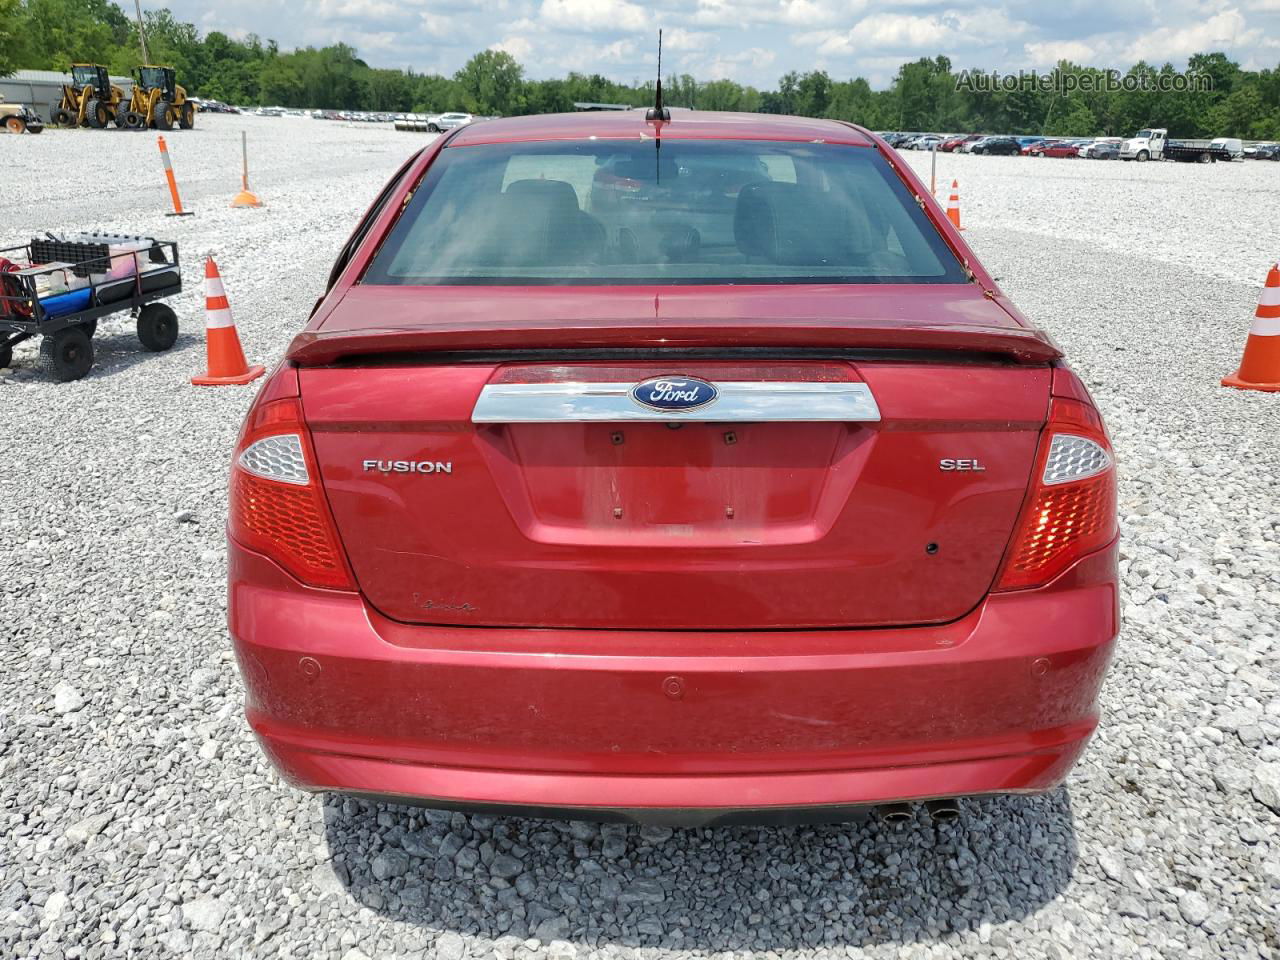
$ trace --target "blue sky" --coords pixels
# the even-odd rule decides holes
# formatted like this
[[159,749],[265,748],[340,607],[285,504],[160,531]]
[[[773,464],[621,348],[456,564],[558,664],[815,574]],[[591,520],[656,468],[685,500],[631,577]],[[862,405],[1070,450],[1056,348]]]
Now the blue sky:
[[665,30],[664,71],[690,72],[701,79],[729,78],[768,88],[787,70],[824,69],[838,79],[861,75],[883,88],[903,60],[945,53],[959,67],[1010,70],[1050,67],[1061,57],[1099,66],[1126,67],[1139,58],[1183,66],[1189,53],[1222,49],[1250,69],[1280,65],[1280,0],[1055,0],[1008,0],[1004,3],[852,0],[494,0],[468,3],[460,0],[258,0],[168,0],[143,7],[166,6],[204,31],[221,30],[237,37],[253,31],[286,47],[348,41],[374,66],[452,73],[474,52],[491,46],[511,51],[534,78],[562,75],[570,69],[599,73],[627,83],[654,74],[654,34],[659,24]]

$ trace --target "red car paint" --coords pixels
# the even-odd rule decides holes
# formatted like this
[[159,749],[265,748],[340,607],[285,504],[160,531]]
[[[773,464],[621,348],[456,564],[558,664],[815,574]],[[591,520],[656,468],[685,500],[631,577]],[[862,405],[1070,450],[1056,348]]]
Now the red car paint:
[[[652,136],[639,113],[491,121],[458,129],[413,159],[370,213],[308,324],[251,409],[236,454],[267,438],[296,435],[309,481],[289,486],[233,467],[229,621],[245,681],[247,716],[273,763],[300,787],[396,797],[432,804],[698,823],[795,811],[812,817],[901,800],[1050,789],[1064,778],[1097,723],[1097,695],[1118,629],[1114,466],[1086,480],[1042,486],[1053,436],[1080,437],[1110,449],[1094,405],[1053,344],[1012,307],[918,180],[874,134],[828,120],[678,113],[663,138],[822,141],[881,151],[973,279],[948,285],[381,287],[358,281],[419,179],[440,149],[527,140]],[[722,423],[474,423],[471,415],[485,384],[636,382],[675,371],[710,381],[866,384],[880,407],[876,422]]]

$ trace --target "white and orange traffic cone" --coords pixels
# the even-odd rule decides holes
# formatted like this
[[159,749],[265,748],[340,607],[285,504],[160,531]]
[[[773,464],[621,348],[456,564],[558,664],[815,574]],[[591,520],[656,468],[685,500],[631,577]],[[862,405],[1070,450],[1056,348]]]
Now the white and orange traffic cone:
[[958,190],[958,181],[953,179],[951,190],[946,209],[946,213],[949,220],[958,231],[965,230],[961,225],[961,217]]
[[212,257],[206,259],[205,284],[207,327],[207,375],[192,378],[191,383],[195,385],[241,385],[249,383],[265,373],[264,367],[260,365],[249,366],[244,356],[218,269]]
[[1238,372],[1220,381],[1224,386],[1268,392],[1280,392],[1280,262],[1271,267],[1249,333]]
[[180,197],[166,142],[164,136],[158,136],[158,143],[173,207],[173,211],[165,216],[192,216],[193,212],[184,209]]

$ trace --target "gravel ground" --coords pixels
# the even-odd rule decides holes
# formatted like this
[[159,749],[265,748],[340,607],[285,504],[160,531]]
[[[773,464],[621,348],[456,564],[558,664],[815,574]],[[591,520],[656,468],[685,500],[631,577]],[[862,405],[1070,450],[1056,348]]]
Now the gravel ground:
[[[197,284],[175,304],[185,331],[172,353],[143,356],[123,320],[102,325],[96,371],[83,382],[57,386],[34,375],[34,345],[23,345],[0,383],[6,452],[0,476],[0,957],[572,958],[783,957],[1280,957],[1280,680],[1277,397],[1220,389],[1218,379],[1235,368],[1273,243],[1280,165],[1255,163],[1211,167],[943,156],[939,179],[960,178],[968,237],[1020,306],[1062,341],[1106,413],[1122,462],[1124,634],[1104,696],[1104,725],[1066,787],[1047,797],[966,802],[960,824],[929,824],[669,831],[436,813],[303,795],[280,783],[248,733],[224,623],[224,483],[229,450],[252,391],[188,387],[203,362]],[[192,219],[170,220],[153,137],[68,131],[0,141],[7,169],[2,241],[17,242],[40,230],[100,226],[178,239],[194,281],[200,253],[217,255],[250,359],[274,360],[303,321],[338,246],[382,182],[421,140],[383,127],[215,116],[168,138]],[[249,129],[260,211],[233,211],[239,129]],[[928,156],[907,155],[927,174]]]

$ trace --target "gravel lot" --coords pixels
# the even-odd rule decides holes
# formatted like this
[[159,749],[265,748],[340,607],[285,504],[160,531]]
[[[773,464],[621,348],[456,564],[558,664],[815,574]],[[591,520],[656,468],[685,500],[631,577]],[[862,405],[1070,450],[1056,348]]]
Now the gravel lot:
[[[198,254],[217,255],[249,358],[273,361],[303,322],[338,246],[382,182],[423,139],[388,127],[217,116],[168,137],[184,199],[198,216],[171,221],[153,136],[68,131],[0,140],[7,172],[0,241],[21,242],[40,229],[104,227],[179,240],[192,283],[176,307],[184,330],[172,353],[143,355],[126,320],[101,326],[96,370],[83,382],[59,386],[36,377],[32,343],[0,375],[6,456],[0,468],[0,957],[501,957],[1018,957],[1280,957],[1280,529],[1277,522],[1280,397],[1220,389],[1218,379],[1235,368],[1273,247],[1280,164],[1206,166],[940,156],[940,183],[959,177],[969,238],[1020,306],[1062,342],[1106,413],[1121,457],[1126,630],[1105,693],[1105,724],[1065,788],[1046,798],[968,801],[960,824],[805,828],[678,831],[442,814],[307,796],[281,785],[248,733],[224,624],[224,482],[229,451],[252,390],[190,388],[203,363]],[[240,128],[250,130],[253,185],[269,206],[234,212]],[[906,155],[927,177],[928,155]]]

